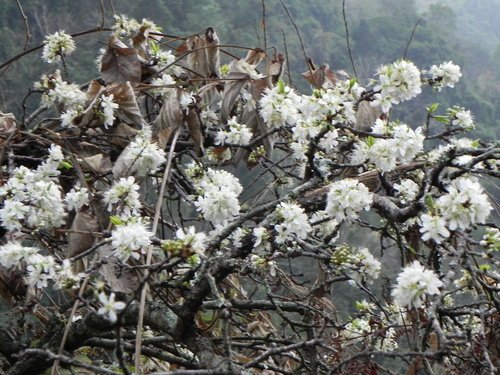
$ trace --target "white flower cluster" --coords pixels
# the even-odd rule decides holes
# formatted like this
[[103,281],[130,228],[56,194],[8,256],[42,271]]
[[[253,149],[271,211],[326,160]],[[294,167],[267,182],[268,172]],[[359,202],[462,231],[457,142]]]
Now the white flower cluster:
[[162,50],[159,48],[151,50],[152,57],[157,63],[158,68],[163,71],[169,75],[180,76],[185,71],[179,66],[174,64],[176,57],[170,50]]
[[366,284],[364,283],[372,284],[379,276],[381,269],[381,262],[376,259],[369,251],[367,248],[358,249],[354,249],[347,245],[342,245],[337,247],[332,255],[332,262],[338,266],[338,271],[344,273],[356,283],[361,284]]
[[492,206],[486,194],[476,178],[470,177],[463,177],[455,180],[447,187],[448,193],[442,196],[436,201],[436,205],[442,215],[447,222],[450,230],[465,230],[476,224],[484,223],[492,210]]
[[32,255],[37,254],[39,250],[34,247],[30,247],[22,246],[21,242],[16,241],[14,242],[9,242],[5,244],[0,246],[0,263],[3,267],[8,268],[14,267],[15,268],[19,268],[23,259],[29,259]]
[[112,232],[111,237],[111,245],[114,251],[114,253],[121,261],[126,262],[131,257],[137,260],[140,258],[140,254],[145,254],[148,248],[151,244],[150,238],[153,234],[147,229],[145,224],[139,220],[130,220],[125,223],[117,226]]
[[372,202],[372,196],[367,187],[363,184],[353,179],[344,179],[331,184],[327,197],[326,213],[335,218],[337,221],[354,219],[358,217],[358,213],[362,210],[368,210]]
[[0,265],[8,269],[13,267],[20,268],[24,263],[26,266],[28,284],[39,289],[47,287],[50,280],[55,281],[55,286],[60,289],[64,289],[71,288],[77,285],[81,279],[81,275],[75,275],[72,270],[69,260],[66,259],[61,265],[56,264],[55,259],[51,256],[45,256],[39,253],[39,248],[23,246],[19,241],[12,241],[0,246]]
[[52,34],[46,36],[43,42],[44,45],[42,53],[42,59],[48,63],[56,62],[61,60],[61,56],[71,54],[76,49],[75,44],[72,37],[63,31],[59,31]]
[[163,74],[161,77],[153,79],[151,82],[151,86],[154,87],[149,91],[153,95],[165,99],[172,93],[175,92],[174,87],[176,83],[174,78],[168,74]]
[[52,145],[49,151],[49,157],[35,171],[22,166],[15,168],[11,177],[4,186],[0,187],[0,198],[3,198],[3,206],[0,210],[0,222],[9,231],[18,231],[24,227],[34,229],[59,227],[64,224],[66,214],[60,186],[52,179],[60,173],[57,169],[63,158],[61,147]]
[[185,231],[181,227],[175,232],[177,239],[183,242],[183,246],[187,246],[195,253],[200,256],[204,256],[206,248],[206,242],[207,236],[202,232],[196,232],[196,229],[192,226]]
[[[414,131],[405,124],[394,125],[396,124],[387,124],[382,120],[378,119],[372,129],[375,134],[386,134],[392,138],[379,138],[369,137],[363,142],[358,143],[351,158],[351,162],[355,164],[359,164],[367,160],[373,163],[379,169],[383,172],[389,172],[396,168],[398,161],[404,163],[409,162],[415,158],[423,149],[424,136],[420,127]],[[381,129],[385,133],[378,133]]]
[[379,331],[373,332],[369,319],[363,318],[356,318],[347,324],[342,332],[343,338],[347,340],[346,344],[350,345],[358,343],[366,339],[370,338],[372,342],[371,343],[375,349],[387,352],[393,351],[397,349],[398,345],[395,339],[396,337],[396,331],[392,327],[382,332]]
[[127,305],[123,302],[119,301],[115,301],[115,294],[113,293],[110,294],[109,297],[103,292],[101,292],[98,297],[99,301],[102,306],[98,310],[98,314],[103,316],[107,319],[112,323],[115,323],[117,320],[117,313],[124,309]]
[[49,76],[45,75],[41,77],[41,80],[34,85],[37,90],[43,91],[41,99],[42,104],[47,107],[54,105],[58,110],[62,111],[61,118],[63,127],[69,125],[73,120],[85,106],[87,98],[85,93],[80,89],[78,85],[68,83],[62,79],[58,70],[56,73]]
[[397,283],[391,294],[394,299],[399,305],[411,308],[420,308],[424,302],[426,295],[440,295],[439,287],[444,286],[442,282],[432,270],[425,269],[418,261],[414,261],[413,263],[404,268],[397,278]]
[[421,93],[421,84],[420,71],[412,62],[404,60],[400,60],[391,64],[380,67],[377,71],[378,79],[375,83],[374,90],[381,92],[374,95],[375,100],[371,103],[375,106],[380,105],[384,112],[388,112],[393,104],[398,104],[402,101],[409,100]]
[[273,225],[277,233],[275,240],[276,243],[280,244],[297,239],[303,240],[307,238],[308,233],[312,231],[312,229],[307,216],[304,212],[303,208],[293,203],[287,203],[283,202],[277,206],[273,214],[275,219],[278,224]]
[[275,277],[277,273],[277,266],[276,262],[267,258],[262,257],[255,254],[250,255],[250,261],[254,267],[258,270],[262,270],[263,271],[268,272],[271,277]]
[[461,177],[451,182],[447,187],[448,193],[438,198],[435,203],[436,212],[433,215],[427,214],[420,215],[421,225],[422,240],[427,240],[432,239],[438,244],[450,236],[449,230],[466,230],[471,228],[471,226],[484,223],[492,210],[492,206],[486,194],[476,178],[470,177]]
[[404,179],[399,183],[394,184],[394,188],[397,192],[397,196],[399,197],[402,204],[406,204],[412,201],[417,197],[419,190],[419,185],[411,179]]
[[108,95],[104,95],[101,97],[101,101],[100,106],[102,111],[102,115],[104,120],[104,126],[107,128],[113,125],[115,119],[115,115],[114,114],[115,110],[119,108],[119,105],[113,101],[114,97],[112,93]]
[[[124,149],[118,160],[115,164],[115,167],[119,166],[121,171],[124,171],[126,175],[133,174],[140,176],[156,173],[161,165],[166,162],[165,152],[158,147],[157,143],[152,143],[152,129],[148,126],[144,126],[142,130],[137,135],[133,141]],[[114,175],[117,172],[114,167],[113,169]]]
[[300,102],[300,96],[291,88],[284,85],[281,80],[276,87],[270,88],[266,88],[262,97],[259,102],[260,104],[260,114],[267,125],[272,129],[295,125],[299,116],[298,109]]
[[144,18],[140,24],[136,19],[126,17],[125,15],[116,15],[115,13],[114,18],[115,22],[112,28],[113,31],[116,36],[124,38],[130,38],[140,31],[160,31],[160,28],[151,21]]
[[500,230],[496,228],[492,228],[488,227],[490,228],[486,228],[485,233],[480,243],[482,245],[480,246],[484,246],[489,250],[496,251],[500,251]]
[[434,65],[431,67],[427,73],[431,75],[432,82],[431,83],[432,87],[440,91],[445,87],[449,87],[453,88],[454,86],[459,80],[462,75],[459,66],[450,61],[442,63],[438,66]]
[[135,182],[134,177],[130,176],[129,177],[120,179],[114,183],[110,189],[104,193],[104,202],[108,204],[108,211],[116,213],[120,218],[126,218],[130,216],[134,216],[139,214],[139,211],[142,206],[140,199],[139,192],[138,194],[139,187]]
[[69,210],[73,210],[77,211],[84,205],[89,204],[89,200],[88,189],[78,186],[79,187],[72,188],[65,196],[64,200]]
[[245,125],[241,124],[236,121],[236,117],[232,117],[228,122],[229,130],[225,131],[220,131],[216,134],[215,141],[215,145],[225,145],[223,144],[238,145],[245,146],[249,144],[253,135],[249,128]]
[[471,130],[475,129],[474,119],[470,111],[471,110],[466,110],[462,107],[455,106],[455,107],[448,109],[448,115],[450,116],[452,125],[456,126],[461,129],[467,130]]
[[239,214],[240,208],[238,197],[243,189],[238,179],[230,173],[222,170],[214,170],[209,168],[202,176],[194,179],[194,183],[199,195],[194,202],[197,210],[201,212],[204,218],[215,225],[219,225],[224,224]]

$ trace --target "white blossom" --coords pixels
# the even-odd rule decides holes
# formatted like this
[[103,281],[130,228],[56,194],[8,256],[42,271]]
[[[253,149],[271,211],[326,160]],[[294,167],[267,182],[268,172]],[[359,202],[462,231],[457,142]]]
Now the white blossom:
[[119,301],[115,301],[115,294],[113,293],[110,294],[109,297],[103,292],[101,292],[98,297],[100,302],[102,306],[98,310],[98,314],[105,317],[107,319],[112,323],[115,323],[117,320],[117,313],[124,309],[127,305],[123,302]]
[[119,162],[115,163],[113,170],[114,176],[126,174],[129,175],[134,174],[140,177],[156,173],[161,165],[166,162],[165,151],[159,148],[157,143],[152,143],[152,129],[148,126],[144,126],[134,139],[123,151],[119,158]]
[[59,111],[67,113],[63,117],[65,124],[69,124],[68,111],[75,111],[69,113],[73,116],[76,111],[78,113],[84,109],[87,98],[85,93],[80,89],[78,85],[63,81],[59,71],[56,71],[56,73],[50,76],[43,75],[40,82],[35,83],[35,88],[43,92],[41,100],[43,105],[47,107],[54,105]]
[[53,280],[56,274],[55,267],[56,266],[54,258],[51,256],[44,256],[38,253],[35,253],[26,259],[28,276],[27,277],[28,282],[30,285],[40,289],[48,287],[48,281]]
[[112,187],[104,193],[104,202],[108,204],[108,211],[115,211],[120,216],[138,215],[139,211],[142,206],[138,191],[139,187],[135,182],[134,177],[130,176],[126,178],[121,178],[117,181],[115,181]]
[[61,60],[61,55],[68,55],[72,53],[75,49],[75,44],[72,37],[63,31],[59,31],[52,34],[46,36],[43,42],[44,45],[42,53],[42,59],[48,63],[52,63]]
[[411,99],[421,93],[421,86],[420,71],[412,62],[404,60],[400,60],[391,64],[380,67],[377,71],[378,80],[376,82],[374,89],[376,91],[380,90],[380,92],[374,95],[375,100],[371,104],[375,106],[380,105],[385,113],[391,108],[392,104],[398,104],[402,101]]
[[[239,214],[240,208],[238,197],[243,189],[237,178],[230,173],[222,170],[214,170],[209,168],[206,172],[201,174],[195,182],[195,186],[199,193],[194,203],[198,211],[200,211],[205,219],[216,225],[222,224],[230,220]],[[192,172],[197,173],[202,171]]]
[[34,247],[28,247],[24,246],[18,241],[10,241],[5,244],[0,246],[0,263],[4,268],[18,267],[23,259],[28,258],[34,254],[38,253],[38,249]]
[[485,246],[488,250],[499,251],[500,251],[500,230],[496,228],[491,228],[489,227],[485,229],[485,233],[480,243],[481,246]]
[[374,335],[375,339],[374,346],[379,350],[386,352],[390,352],[396,350],[398,346],[396,339],[397,334],[394,328],[390,327],[390,328],[386,329],[383,335],[379,334]]
[[260,113],[265,123],[272,129],[295,125],[299,117],[298,106],[300,102],[300,98],[293,89],[285,85],[282,82],[273,88],[266,88],[262,97],[259,102],[260,104]]
[[461,107],[455,107],[448,111],[452,117],[452,125],[453,125],[465,130],[472,130],[475,128],[474,119],[470,111],[465,109]]
[[111,244],[115,254],[121,261],[126,262],[131,257],[135,259],[139,259],[141,254],[145,254],[147,247],[151,245],[151,241],[150,238],[153,234],[148,230],[144,224],[139,221],[131,221],[118,226],[112,231],[111,238]]
[[233,218],[239,214],[240,206],[237,196],[232,190],[221,185],[218,189],[211,189],[200,196],[197,199],[194,203],[198,211],[200,211],[205,219],[213,223],[214,225],[221,224]]
[[68,127],[73,125],[75,118],[81,113],[77,110],[71,108],[60,114],[61,126],[64,128]]
[[56,266],[56,273],[54,279],[55,284],[54,284],[56,288],[61,289],[73,289],[78,287],[81,280],[84,274],[74,274],[71,263],[70,259],[64,259],[61,265]]
[[66,204],[68,209],[77,211],[84,205],[89,204],[89,193],[87,188],[82,187],[78,186],[79,187],[72,188],[65,196],[64,200]]
[[179,102],[180,106],[184,111],[188,112],[189,110],[189,106],[196,104],[196,102],[195,93],[191,92],[183,92],[181,95]]
[[263,227],[257,227],[253,229],[252,233],[255,238],[256,238],[253,247],[256,248],[260,246],[264,243],[269,239],[269,234],[267,229]]
[[397,283],[391,294],[395,301],[402,306],[413,307],[418,308],[422,306],[426,295],[439,295],[440,293],[439,289],[443,284],[432,270],[426,270],[418,261],[414,261],[413,263],[404,268],[397,278]]
[[250,261],[253,265],[253,266],[259,270],[263,270],[268,271],[270,276],[275,277],[277,273],[277,265],[275,261],[262,257],[259,256],[253,253],[250,257]]
[[228,121],[229,130],[225,131],[220,131],[216,134],[215,141],[215,145],[225,145],[223,144],[238,145],[245,146],[249,144],[253,135],[249,128],[245,125],[237,122],[235,117],[234,117]]
[[421,226],[420,231],[422,234],[422,239],[425,241],[432,239],[438,244],[450,236],[450,233],[446,227],[446,221],[443,217],[436,215],[423,214],[420,217]]
[[150,91],[151,94],[158,97],[164,98],[168,97],[171,93],[175,92],[173,88],[176,84],[175,80],[171,75],[167,74],[162,74],[161,78],[156,78],[151,81],[151,86],[153,87]]
[[459,66],[450,61],[442,63],[438,66],[434,65],[429,69],[428,73],[430,74],[433,81],[431,85],[439,91],[441,91],[443,87],[449,87],[453,88],[454,86],[459,80],[462,75]]
[[181,227],[176,231],[176,235],[177,239],[181,240],[185,246],[189,246],[197,255],[203,256],[206,249],[206,237],[205,233],[201,232],[196,232],[196,229],[192,226],[185,231]]
[[66,214],[63,203],[61,188],[53,178],[60,174],[58,168],[64,157],[60,146],[52,145],[49,149],[49,154],[46,160],[40,164],[36,170],[31,170],[23,166],[17,167],[13,170],[10,178],[0,191],[0,195],[5,196],[3,206],[0,210],[0,219],[3,225],[11,232],[19,230],[24,226],[35,229],[42,228],[51,228],[58,227],[64,224]]
[[363,340],[372,330],[369,321],[366,319],[360,318],[356,318],[346,325],[342,331],[342,335],[349,343],[347,344],[352,344],[357,343]]
[[303,240],[307,238],[308,233],[312,231],[312,228],[308,220],[307,216],[304,212],[303,208],[293,203],[288,203],[282,202],[277,207],[273,214],[278,223],[274,227],[277,233],[275,241],[279,244],[283,243],[287,241],[292,241],[297,238]]
[[362,284],[366,283],[371,284],[378,278],[381,270],[381,262],[376,259],[369,251],[367,248],[355,249],[347,245],[338,246],[332,255],[332,262],[339,266],[338,271],[343,272],[352,279],[355,283]]
[[337,220],[337,221],[354,219],[358,217],[358,213],[362,210],[368,210],[372,202],[372,196],[365,185],[353,179],[344,179],[331,184],[327,197],[327,205],[325,211]]
[[492,206],[488,198],[478,181],[475,178],[464,177],[453,180],[447,188],[448,193],[438,198],[435,204],[439,209],[442,216],[447,222],[450,230],[464,230],[469,229],[472,225],[484,223],[492,210]]
[[417,197],[419,190],[419,185],[411,179],[404,179],[399,183],[394,184],[394,188],[397,192],[397,196],[401,199],[401,203],[406,204],[412,201]]
[[106,128],[113,125],[115,119],[115,115],[114,114],[115,110],[119,108],[119,105],[113,101],[114,97],[112,93],[108,95],[103,95],[101,98],[101,104],[100,104],[104,121],[104,125]]

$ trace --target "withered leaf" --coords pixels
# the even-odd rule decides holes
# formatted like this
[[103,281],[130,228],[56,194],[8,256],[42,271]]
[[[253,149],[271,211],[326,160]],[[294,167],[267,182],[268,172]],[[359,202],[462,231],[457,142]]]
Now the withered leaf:
[[199,156],[204,156],[203,138],[204,140],[201,124],[198,113],[195,109],[190,109],[185,116],[185,120],[191,136],[196,154]]
[[119,106],[118,111],[118,117],[123,118],[124,116],[135,124],[139,127],[142,127],[145,122],[138,105],[134,91],[130,82],[126,82],[124,83],[115,83],[107,87],[106,88],[106,92],[113,95],[113,101]]
[[6,113],[0,112],[0,134],[4,135],[8,135],[12,133],[16,130],[17,127],[15,117],[12,113]]
[[68,241],[67,256],[69,258],[76,256],[87,250],[94,245],[95,237],[93,233],[99,231],[97,220],[89,208],[84,208],[75,214],[70,230],[67,236]]
[[187,52],[189,52],[187,59],[187,65],[190,70],[200,77],[209,78],[220,77],[219,67],[220,69],[219,40],[214,28],[209,27],[203,36],[196,35],[190,38],[186,42]]
[[109,41],[107,50],[102,58],[101,71],[102,77],[106,83],[117,83],[129,81],[135,83],[140,83],[142,71],[137,48],[129,48],[115,37],[113,36]]
[[307,71],[301,74],[311,85],[317,88],[322,88],[326,84],[330,86],[334,85],[337,79],[335,73],[330,69],[328,65],[324,65],[319,67],[320,68],[315,68],[311,61],[310,66],[310,70]]

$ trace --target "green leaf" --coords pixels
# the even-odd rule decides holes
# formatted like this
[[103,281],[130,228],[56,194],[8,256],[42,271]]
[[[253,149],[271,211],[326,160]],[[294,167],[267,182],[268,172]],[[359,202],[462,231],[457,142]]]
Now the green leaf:
[[491,265],[487,264],[481,264],[480,266],[479,264],[479,269],[484,272],[489,271],[491,269]]
[[366,145],[367,143],[368,147],[371,147],[375,144],[375,140],[376,141],[374,137],[370,136],[369,135],[366,139]]
[[350,78],[349,85],[349,89],[350,91],[357,82],[357,79],[356,78],[352,78],[351,80]]
[[429,210],[433,210],[435,207],[435,205],[433,197],[430,195],[426,195],[425,199],[425,203]]
[[123,224],[123,221],[117,216],[110,216],[110,221],[113,225],[118,226]]
[[438,109],[439,105],[439,103],[434,103],[432,104],[428,107],[426,109],[429,113],[433,113],[434,112]]
[[449,122],[449,118],[448,116],[444,116],[438,115],[440,116],[433,116],[432,118],[439,122],[444,123],[445,123],[445,124]]
[[63,160],[63,161],[60,162],[59,167],[64,169],[68,170],[73,168],[72,164],[68,162]]
[[280,79],[278,82],[277,87],[278,85],[278,92],[281,94],[285,94],[285,86],[284,82]]

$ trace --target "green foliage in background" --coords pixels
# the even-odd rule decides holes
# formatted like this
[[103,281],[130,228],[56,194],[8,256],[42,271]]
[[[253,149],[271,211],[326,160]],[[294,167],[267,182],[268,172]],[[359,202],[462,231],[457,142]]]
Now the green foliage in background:
[[[500,0],[462,0],[458,1],[416,0],[345,0],[345,8],[351,41],[351,49],[358,77],[363,84],[373,73],[373,67],[393,61],[403,56],[413,28],[418,23],[406,56],[420,66],[428,66],[436,61],[452,60],[463,68],[464,76],[457,90],[449,90],[440,96],[443,106],[461,105],[474,112],[478,130],[475,136],[490,139],[498,139],[498,111],[500,92],[500,29],[495,26],[500,16]],[[280,0],[149,0],[143,1],[115,0],[103,1],[105,12],[105,27],[110,25],[113,11],[140,19],[148,16],[168,34],[184,36],[211,26],[216,29],[222,43],[253,47],[266,45],[271,53],[273,48],[287,55],[290,71],[296,72],[307,71],[305,59],[297,33]],[[334,70],[342,69],[353,75],[347,49],[345,28],[342,15],[342,0],[316,0],[309,2],[297,0],[283,0],[300,32],[306,53],[317,65],[328,64]],[[101,25],[100,0],[90,0],[77,2],[68,0],[26,0],[20,2],[27,17],[31,33],[29,48],[40,44],[46,34],[62,29],[71,34]],[[41,51],[17,60],[0,78],[0,110],[19,114],[22,109],[22,99],[27,93],[27,89],[42,73],[50,71],[53,67],[38,63]],[[0,31],[3,37],[0,47],[0,62],[22,52],[25,42],[25,26],[16,1],[0,0]],[[98,75],[94,61],[97,45],[106,43],[106,33],[98,33],[77,38],[77,57],[72,59],[68,67],[71,80],[79,82],[89,81]],[[429,89],[415,103],[415,109],[434,102],[435,94]],[[287,79],[302,91],[309,90],[306,82],[297,73]],[[424,120],[415,115],[410,108],[407,113],[398,114],[416,125]],[[26,104],[31,110],[39,103],[37,98],[27,99]],[[245,52],[234,48],[225,49],[241,57]]]

